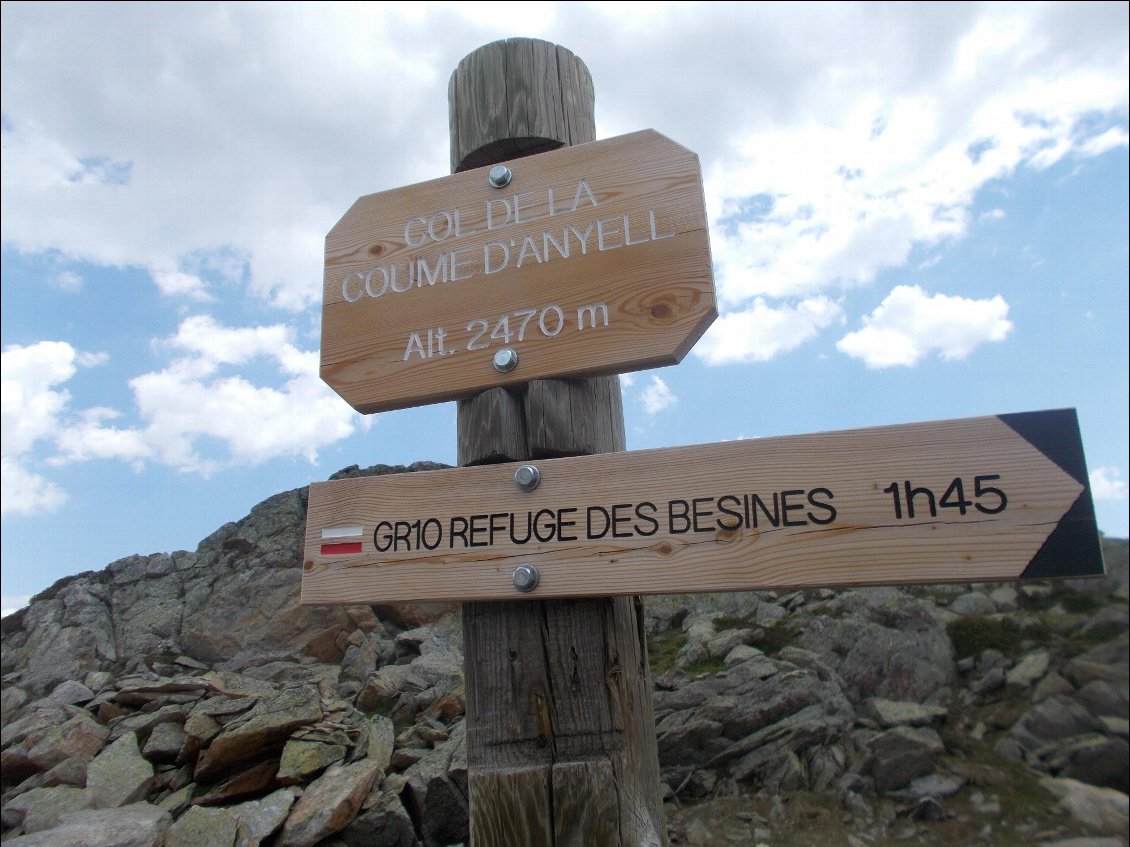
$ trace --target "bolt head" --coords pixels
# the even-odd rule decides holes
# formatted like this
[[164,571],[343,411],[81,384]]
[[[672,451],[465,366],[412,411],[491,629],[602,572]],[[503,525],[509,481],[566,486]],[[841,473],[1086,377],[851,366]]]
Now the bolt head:
[[493,356],[493,367],[500,373],[507,373],[513,370],[516,366],[518,362],[518,355],[516,351],[508,347],[504,347],[495,352]]
[[512,579],[514,587],[519,591],[525,593],[533,591],[537,586],[539,579],[539,575],[537,569],[530,565],[521,565],[514,571]]
[[497,188],[503,188],[511,182],[513,175],[512,170],[504,165],[496,165],[489,170],[488,177],[488,181],[491,186]]
[[540,472],[536,466],[526,464],[519,467],[515,472],[514,476],[515,482],[519,489],[526,491],[531,491],[537,488],[540,483]]

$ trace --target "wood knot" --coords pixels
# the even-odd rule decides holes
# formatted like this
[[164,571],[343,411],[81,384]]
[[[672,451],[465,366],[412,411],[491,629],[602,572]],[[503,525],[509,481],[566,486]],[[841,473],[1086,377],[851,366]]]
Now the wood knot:
[[650,309],[651,315],[655,320],[666,320],[670,318],[672,314],[672,310],[669,304],[662,302],[654,304]]
[[374,257],[378,257],[385,252],[385,247],[381,244],[375,244],[370,247],[368,251],[369,255]]
[[312,571],[314,568],[314,561],[310,560],[305,561],[303,566],[305,571]]

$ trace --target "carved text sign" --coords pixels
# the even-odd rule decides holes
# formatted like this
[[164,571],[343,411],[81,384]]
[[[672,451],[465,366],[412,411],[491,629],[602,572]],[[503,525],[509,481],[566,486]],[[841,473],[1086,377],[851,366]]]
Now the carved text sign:
[[[303,603],[351,604],[414,600],[471,600],[589,596],[937,582],[973,582],[1100,574],[1103,567],[1075,411],[1051,411],[537,461],[541,482],[532,492],[516,487],[514,463],[316,483],[310,489],[302,594]],[[540,579],[530,594],[517,594],[515,570],[522,566],[536,567]]]
[[[654,131],[648,130],[511,161],[511,182],[495,189],[482,168],[359,199],[327,236],[323,302],[321,376],[357,410],[368,413],[452,399],[490,388],[545,377],[588,376],[677,363],[717,316],[699,162],[693,153]],[[517,367],[502,374],[493,366],[493,355],[504,347],[517,352]]]

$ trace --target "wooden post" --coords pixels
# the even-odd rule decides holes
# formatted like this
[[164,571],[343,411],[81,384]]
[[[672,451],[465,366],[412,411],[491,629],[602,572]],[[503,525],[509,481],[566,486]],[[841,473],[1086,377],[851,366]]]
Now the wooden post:
[[[640,598],[602,598],[597,600],[480,602],[463,604],[471,838],[472,847],[565,847],[658,847],[668,844],[659,788],[659,769]],[[511,39],[486,45],[462,59],[449,84],[452,171],[458,171],[595,140],[593,85],[587,68],[573,53],[559,46],[533,39]],[[617,376],[585,380],[542,380],[529,383],[524,393],[495,388],[458,404],[458,462],[465,465],[620,451],[625,447],[622,401]]]

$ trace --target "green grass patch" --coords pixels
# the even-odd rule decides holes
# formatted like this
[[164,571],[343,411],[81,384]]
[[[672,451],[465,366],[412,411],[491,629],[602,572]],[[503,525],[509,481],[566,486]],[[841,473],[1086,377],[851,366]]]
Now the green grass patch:
[[713,623],[714,630],[719,633],[728,630],[752,628],[755,625],[749,618],[724,615],[715,619]]
[[1008,618],[1000,619],[969,616],[956,619],[948,624],[947,628],[957,659],[980,655],[983,650],[990,649],[998,650],[1008,656],[1016,656],[1021,648],[1022,630],[1015,622]]
[[764,629],[765,636],[756,646],[767,655],[776,655],[785,647],[793,643],[799,631],[798,627],[792,624],[780,623]]
[[684,633],[678,629],[673,629],[662,633],[653,635],[648,638],[648,653],[649,665],[652,675],[660,675],[674,668],[674,663],[679,651],[686,642]]

